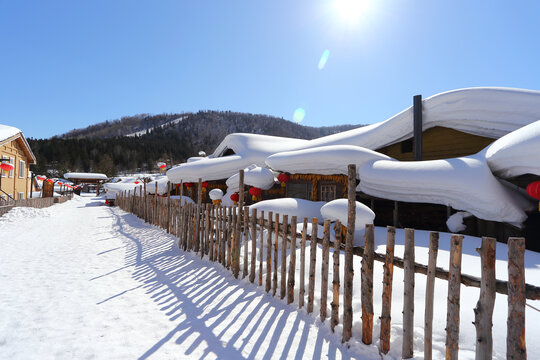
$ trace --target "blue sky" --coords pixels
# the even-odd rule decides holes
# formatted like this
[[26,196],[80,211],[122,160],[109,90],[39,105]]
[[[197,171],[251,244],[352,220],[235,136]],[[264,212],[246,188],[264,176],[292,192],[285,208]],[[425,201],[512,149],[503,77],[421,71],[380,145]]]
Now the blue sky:
[[[20,127],[27,137],[47,137],[99,122],[136,114],[209,110],[229,110],[272,115],[292,120],[296,109],[304,109],[302,124],[313,126],[345,124],[365,124],[382,121],[410,105],[414,94],[426,97],[443,91],[472,86],[502,86],[540,90],[540,1],[434,1],[368,0],[357,10],[338,11],[337,0],[210,1],[22,1],[0,0],[0,123]],[[328,55],[324,67],[320,66],[323,53]]]

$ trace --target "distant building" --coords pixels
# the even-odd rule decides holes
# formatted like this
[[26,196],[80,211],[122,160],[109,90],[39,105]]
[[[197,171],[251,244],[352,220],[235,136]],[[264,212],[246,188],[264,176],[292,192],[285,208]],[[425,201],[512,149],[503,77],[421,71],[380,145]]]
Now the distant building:
[[29,165],[36,163],[36,159],[26,139],[21,131],[17,128],[0,124],[0,157],[2,161],[12,164],[15,168],[11,171],[1,171],[1,175],[0,196],[2,200],[15,200],[27,198],[31,188],[31,178],[29,169]]

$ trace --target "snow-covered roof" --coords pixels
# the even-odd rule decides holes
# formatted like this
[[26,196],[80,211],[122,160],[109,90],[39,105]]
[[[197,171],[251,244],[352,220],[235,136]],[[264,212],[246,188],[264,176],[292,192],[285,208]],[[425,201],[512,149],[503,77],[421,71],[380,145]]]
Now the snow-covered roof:
[[540,149],[540,121],[536,121],[498,139],[487,148],[486,155],[487,162],[491,170],[498,176],[508,178],[526,174],[531,174],[540,175],[540,163],[539,159]]
[[[318,147],[340,145],[353,145],[375,150],[411,137],[413,133],[413,111],[410,107],[385,121],[351,130],[311,140],[307,140],[251,134],[230,134],[223,140],[210,157],[178,166],[168,170],[167,175],[173,182],[188,181],[226,179],[251,163],[265,167],[265,159],[271,155],[286,151],[301,150]],[[540,91],[505,88],[487,88],[483,87],[454,90],[438,94],[423,100],[423,130],[438,126],[446,127],[472,134],[496,139],[540,119]],[[228,150],[232,150],[235,155],[223,156]]]
[[22,132],[21,131],[21,130],[17,128],[10,126],[0,124],[0,143],[7,139],[8,139]]
[[108,178],[105,174],[99,173],[85,173],[75,172],[71,172],[69,173],[65,173],[64,176],[67,179],[72,179],[91,180],[107,180]]
[[[252,165],[244,169],[244,184],[250,186],[256,187],[265,190],[271,189],[275,182],[274,173],[270,169],[261,167],[254,165]],[[234,192],[239,190],[239,173],[237,173],[226,180],[226,184],[229,190],[234,191]]]
[[21,130],[15,127],[0,124],[0,144],[9,139],[15,136],[20,135],[17,137],[24,145],[24,149],[31,163],[36,164],[36,159],[28,143]]
[[357,189],[373,196],[400,201],[448,205],[455,209],[468,211],[480,219],[504,222],[520,225],[526,218],[525,210],[529,209],[531,205],[520,193],[502,185],[494,176],[487,165],[484,151],[471,156],[441,160],[419,161],[402,161],[380,160],[364,164],[358,171],[360,182]]
[[378,152],[357,146],[349,145],[335,145],[331,146],[318,147],[300,150],[283,152],[278,153],[271,156],[266,159],[266,164],[272,169],[286,172],[327,175],[338,174],[348,174],[348,164],[356,164],[358,168],[367,162],[375,160],[390,160],[391,158]]

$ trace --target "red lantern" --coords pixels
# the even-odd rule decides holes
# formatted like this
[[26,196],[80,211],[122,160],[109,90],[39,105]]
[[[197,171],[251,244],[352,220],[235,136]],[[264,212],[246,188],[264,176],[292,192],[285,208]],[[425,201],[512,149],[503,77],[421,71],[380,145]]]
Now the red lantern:
[[208,182],[205,181],[201,183],[202,187],[203,188],[207,188],[209,186]]
[[5,171],[10,171],[14,170],[14,166],[11,164],[6,162],[2,162],[0,165],[0,168]]
[[46,177],[44,176],[37,176],[37,180],[44,181],[42,180],[46,180]]
[[230,199],[234,202],[238,202],[239,200],[239,194],[237,193],[233,193],[230,197]]
[[58,180],[57,185],[61,185],[59,186],[63,185],[63,183],[59,181]]
[[532,197],[538,200],[540,200],[540,181],[536,181],[534,182],[529,184],[526,189],[527,193]]
[[259,188],[255,187],[251,187],[249,190],[249,192],[252,196],[256,196],[257,197],[261,195],[262,194],[262,190]]
[[48,179],[47,182],[51,184],[55,183],[54,182],[52,179]]
[[134,184],[139,184],[140,182],[139,181],[135,181]]
[[290,181],[290,176],[288,174],[284,173],[280,173],[278,176],[278,181],[282,183],[286,183]]
[[184,183],[187,188],[192,188],[193,187],[193,183],[187,182],[185,183]]

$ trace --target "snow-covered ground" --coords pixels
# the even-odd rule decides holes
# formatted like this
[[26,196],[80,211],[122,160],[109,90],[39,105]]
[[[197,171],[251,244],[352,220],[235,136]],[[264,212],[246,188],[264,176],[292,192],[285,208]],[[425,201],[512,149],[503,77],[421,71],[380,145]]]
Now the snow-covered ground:
[[180,251],[175,244],[176,238],[116,208],[105,207],[103,198],[73,196],[73,200],[44,209],[16,208],[0,218],[0,289],[0,359],[165,359],[316,358],[379,358],[373,348],[367,352],[347,349],[328,328],[319,324],[315,318],[298,311],[247,282],[235,280],[230,273],[219,265],[201,259],[193,254]]
[[[377,348],[380,327],[382,263],[374,262],[374,345],[361,345],[360,258],[354,257],[353,338],[348,349],[341,344],[341,324],[332,335],[327,321],[322,325],[319,320],[321,247],[318,247],[314,315],[297,309],[300,259],[300,247],[296,254],[296,285],[295,304],[289,306],[245,280],[237,280],[220,265],[178,249],[176,238],[122,210],[103,206],[103,198],[75,196],[71,201],[44,209],[16,208],[0,218],[2,237],[0,248],[0,359],[129,359],[240,358],[275,359],[285,358],[380,359]],[[475,354],[474,308],[478,299],[479,289],[461,286],[460,359],[473,359]],[[391,342],[391,351],[384,359],[399,359],[401,354],[403,290],[403,270],[394,267]],[[437,279],[435,285],[434,348],[433,359],[444,358],[447,282]],[[415,312],[414,351],[417,359],[423,359],[423,326],[425,275],[415,276]],[[494,317],[494,358],[505,359],[507,296],[497,295]],[[529,359],[540,357],[539,329],[540,311],[526,307],[526,336]],[[474,249],[479,246],[479,239],[466,236],[463,247],[463,273],[479,276],[480,260]],[[527,252],[525,260],[527,283],[540,286],[540,254]],[[416,231],[416,262],[427,263],[428,231]],[[497,247],[497,279],[507,279],[507,246],[499,243]],[[440,233],[438,266],[448,268],[449,234]],[[386,237],[385,228],[375,228],[376,252],[384,253]],[[395,256],[403,257],[403,230],[397,229]],[[328,295],[328,315],[331,300],[333,256],[330,252]],[[529,305],[540,309],[540,301],[527,301]],[[308,283],[308,273],[306,264],[306,288]],[[309,243],[305,253],[309,259]]]

